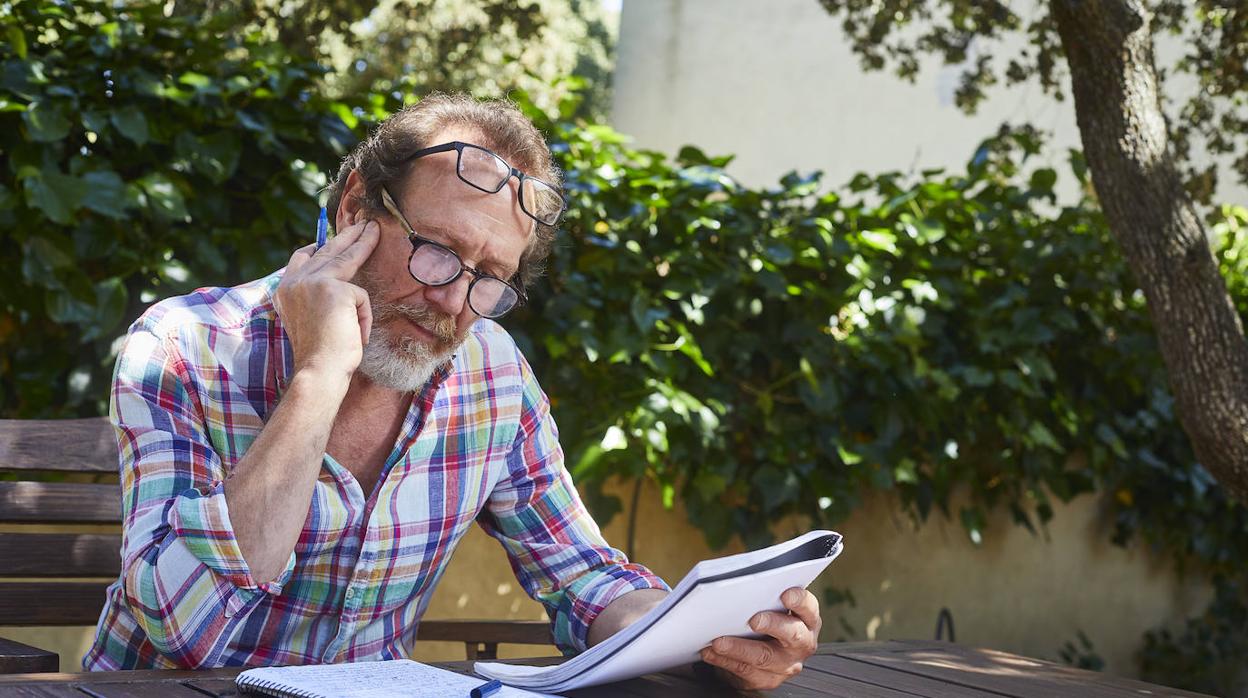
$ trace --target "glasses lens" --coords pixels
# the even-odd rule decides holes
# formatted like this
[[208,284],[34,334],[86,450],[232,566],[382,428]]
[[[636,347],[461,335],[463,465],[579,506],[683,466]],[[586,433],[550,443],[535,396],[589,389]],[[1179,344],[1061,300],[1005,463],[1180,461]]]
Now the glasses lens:
[[518,302],[518,294],[511,286],[500,280],[492,277],[483,276],[477,278],[470,291],[469,302],[474,311],[487,318],[495,318],[503,315],[515,307]]
[[461,262],[454,252],[438,244],[425,242],[415,249],[409,263],[410,272],[420,282],[431,285],[441,285],[449,282],[456,277],[462,267]]
[[521,204],[526,213],[543,223],[549,225],[555,225],[564,208],[564,201],[559,191],[541,180],[526,177],[523,181],[521,195]]
[[458,163],[460,176],[466,181],[475,186],[491,193],[500,190],[510,175],[510,167],[497,156],[483,149],[472,146],[464,146]]

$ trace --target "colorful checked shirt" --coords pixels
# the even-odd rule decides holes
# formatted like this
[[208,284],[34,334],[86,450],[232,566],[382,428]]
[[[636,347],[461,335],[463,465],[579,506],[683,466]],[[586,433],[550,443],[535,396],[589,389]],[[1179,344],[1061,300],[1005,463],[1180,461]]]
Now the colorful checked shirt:
[[584,650],[589,625],[609,602],[634,589],[667,588],[663,581],[606,544],[570,482],[547,399],[511,337],[495,323],[480,319],[456,354],[413,399],[397,443],[373,492],[367,494],[344,467],[325,455],[303,530],[282,574],[271,582],[254,579],[234,537],[222,483],[264,426],[292,373],[291,347],[272,304],[279,273],[231,289],[204,289],[156,304],[132,326],[117,363],[110,409],[119,444],[124,523],[121,577],[109,587],[94,643],[82,661],[87,670],[301,664],[403,658],[412,650],[420,620],[456,546],[474,521],[501,543],[523,588],[547,608],[556,644],[566,653]]

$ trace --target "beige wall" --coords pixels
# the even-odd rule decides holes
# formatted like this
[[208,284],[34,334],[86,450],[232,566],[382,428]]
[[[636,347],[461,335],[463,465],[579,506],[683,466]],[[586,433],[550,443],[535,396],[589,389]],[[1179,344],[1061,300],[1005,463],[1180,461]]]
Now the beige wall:
[[[952,610],[959,643],[1002,649],[1034,657],[1056,659],[1058,648],[1082,628],[1109,663],[1109,672],[1131,675],[1132,657],[1144,631],[1163,623],[1173,623],[1202,609],[1209,593],[1200,583],[1179,581],[1168,568],[1137,545],[1125,550],[1110,546],[1093,497],[1082,497],[1069,506],[1057,505],[1055,520],[1044,536],[1033,536],[1001,514],[991,521],[983,546],[973,546],[957,523],[935,518],[916,530],[887,497],[879,496],[837,528],[845,537],[845,551],[816,584],[853,589],[858,606],[845,613],[858,638],[932,638],[939,608]],[[543,619],[542,608],[522,594],[497,543],[475,529],[457,552],[431,604],[428,618]],[[640,499],[636,557],[674,584],[700,559],[742,550],[738,545],[717,553],[707,548],[699,532],[684,522],[683,512],[663,510],[657,491],[647,486]],[[0,628],[1,636],[61,652],[63,670],[74,670],[90,642],[89,629]],[[464,658],[462,645],[420,642],[414,657],[427,661]],[[610,543],[625,545],[627,517],[622,513],[603,531]],[[837,610],[827,610],[825,640],[838,639]],[[503,646],[502,656],[533,656],[536,647]],[[630,487],[615,490],[627,503]],[[786,536],[800,532],[794,527],[777,533]]]
[[[1002,122],[1029,123],[1053,133],[1052,147],[1038,160],[1059,170],[1059,192],[1073,193],[1065,152],[1079,145],[1072,100],[1058,103],[1032,85],[993,88],[975,116],[966,116],[953,105],[959,70],[928,60],[912,85],[886,72],[864,73],[840,30],[839,21],[826,14],[816,0],[624,0],[615,73],[612,125],[634,138],[637,146],[673,153],[690,142],[711,154],[736,154],[727,171],[750,186],[773,185],[786,171],[823,169],[826,184],[839,187],[858,172],[913,171],[932,167],[963,168],[980,140],[993,133]],[[1248,202],[1248,192],[1223,168],[1220,201]],[[978,45],[996,56],[1014,56],[1021,42],[1014,40]],[[1164,65],[1182,50],[1176,39],[1159,38],[1158,51]],[[1167,93],[1179,99],[1196,87],[1193,81],[1175,78],[1167,84]],[[1008,4],[1023,17],[1033,17],[1035,0],[1019,0]]]

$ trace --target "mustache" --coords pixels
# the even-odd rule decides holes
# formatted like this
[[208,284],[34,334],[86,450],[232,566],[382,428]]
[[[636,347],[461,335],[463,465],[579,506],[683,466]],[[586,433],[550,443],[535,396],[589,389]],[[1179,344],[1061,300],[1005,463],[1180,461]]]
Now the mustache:
[[375,323],[380,324],[397,317],[401,317],[425,329],[434,335],[443,346],[450,346],[456,343],[458,339],[456,332],[457,326],[454,318],[425,306],[379,302],[374,302],[372,309]]

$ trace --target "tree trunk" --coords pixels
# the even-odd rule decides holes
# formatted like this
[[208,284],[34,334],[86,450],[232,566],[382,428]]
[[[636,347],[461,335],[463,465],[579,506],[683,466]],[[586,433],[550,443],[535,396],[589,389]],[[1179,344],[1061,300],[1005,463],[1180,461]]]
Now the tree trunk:
[[1158,92],[1148,11],[1142,0],[1051,0],[1051,5],[1071,73],[1078,125],[1096,191],[1110,227],[1145,295],[1176,402],[1178,416],[1200,462],[1239,501],[1248,504],[1248,342],[1214,258],[1201,221],[1175,167]]

